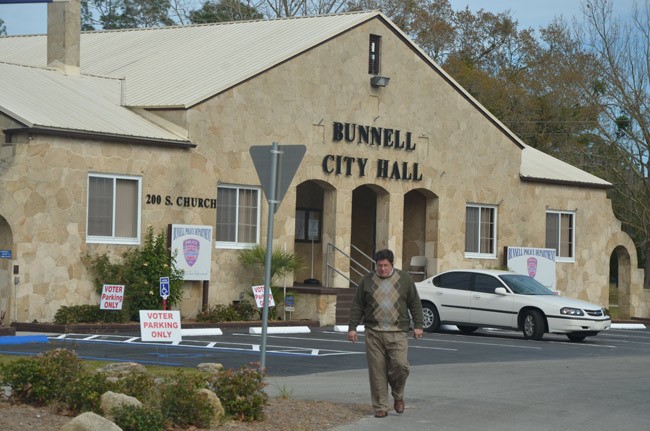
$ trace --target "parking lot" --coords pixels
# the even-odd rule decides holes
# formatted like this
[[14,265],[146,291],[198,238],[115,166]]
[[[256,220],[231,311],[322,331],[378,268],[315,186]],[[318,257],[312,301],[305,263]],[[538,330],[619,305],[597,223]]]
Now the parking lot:
[[[421,340],[410,340],[409,358],[412,365],[454,364],[484,362],[507,362],[551,359],[555,360],[580,358],[619,357],[630,355],[650,356],[650,329],[612,329],[578,343],[568,341],[565,336],[546,334],[541,341],[525,340],[520,332],[483,329],[471,335],[462,335],[451,325],[435,333],[427,333]],[[75,349],[82,358],[115,361],[134,361],[146,364],[189,367],[205,362],[218,362],[227,367],[238,367],[260,360],[261,336],[245,328],[225,330],[222,335],[187,337],[177,344],[142,342],[138,333],[115,335],[65,334],[43,334],[34,339],[42,342],[0,345],[0,352],[10,354],[33,354],[54,347],[67,347]],[[346,334],[330,328],[307,328],[308,333],[271,333],[267,334],[266,361],[268,374],[281,376],[333,371],[362,369],[366,367],[362,333],[359,344],[347,342]]]
[[[371,414],[363,340],[356,344],[348,342],[345,333],[328,328],[311,328],[310,333],[268,334],[266,356],[268,392],[272,396],[282,395],[296,398],[368,404],[368,417],[356,423],[336,428],[337,431],[391,431],[397,428],[412,430],[496,431],[519,430],[532,431],[569,430],[646,430],[650,421],[647,405],[650,383],[650,329],[611,329],[577,344],[563,336],[546,334],[541,341],[525,340],[520,332],[480,330],[471,335],[462,335],[452,327],[445,327],[441,332],[425,334],[423,339],[410,341],[411,376],[407,385],[405,414],[397,415],[392,411],[386,419],[374,419]],[[261,337],[244,329],[232,329],[218,336],[185,337],[178,345],[142,343],[137,334],[109,335],[68,334],[26,335],[25,340],[35,339],[41,342],[14,344],[0,344],[0,354],[31,355],[50,348],[66,346],[75,349],[83,358],[190,367],[202,362],[218,362],[227,367],[236,367],[259,361]]]

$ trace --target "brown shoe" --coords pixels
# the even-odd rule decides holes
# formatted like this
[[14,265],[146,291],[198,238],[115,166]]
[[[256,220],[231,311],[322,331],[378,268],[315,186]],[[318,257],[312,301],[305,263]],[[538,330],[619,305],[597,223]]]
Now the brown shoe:
[[404,411],[405,405],[403,400],[395,400],[394,404],[394,408],[395,410],[398,414],[402,414]]
[[387,411],[379,410],[377,412],[376,410],[374,416],[377,418],[383,418],[387,417],[388,413]]

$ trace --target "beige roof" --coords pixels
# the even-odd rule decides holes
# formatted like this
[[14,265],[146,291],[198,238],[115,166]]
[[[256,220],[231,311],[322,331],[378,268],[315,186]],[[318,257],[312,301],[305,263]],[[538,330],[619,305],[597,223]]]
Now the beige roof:
[[67,76],[61,73],[45,69],[0,63],[0,76],[3,83],[11,83],[11,85],[4,85],[0,97],[0,111],[13,118],[30,128],[47,128],[71,131],[99,133],[175,143],[188,143],[187,138],[164,129],[147,120],[133,111],[120,105],[120,80],[85,76]]
[[[377,16],[379,12],[366,12],[316,17],[302,17],[285,19],[183,26],[81,33],[81,73],[127,79],[126,104],[130,106],[149,107],[189,107],[231,87],[319,44],[356,25]],[[44,67],[46,63],[46,35],[0,38],[0,57],[1,61]]]
[[520,177],[525,180],[529,180],[556,183],[560,183],[578,185],[585,185],[603,187],[611,187],[612,184],[571,165],[527,145],[526,144],[522,152],[522,160],[520,170]]
[[[379,18],[389,26],[447,81],[522,150],[521,178],[527,180],[601,187],[611,184],[526,145],[459,85],[381,12],[371,11],[335,15],[172,27],[88,32],[81,35],[81,77],[67,77],[59,73],[33,69],[29,74],[35,81],[21,81],[11,94],[7,105],[4,92],[0,92],[0,105],[25,119],[25,124],[29,123],[136,136],[159,136],[163,139],[178,139],[182,132],[176,135],[144,120],[132,111],[119,105],[120,93],[125,106],[146,108],[165,107],[187,108],[224,91],[371,19]],[[0,61],[43,68],[46,62],[46,35],[0,37]],[[21,78],[15,66],[11,69],[8,65],[0,69],[0,82],[11,82],[15,79],[27,79],[27,74]],[[102,100],[95,100],[87,95],[102,95]],[[118,79],[124,79],[125,86],[120,88]],[[101,76],[114,79],[94,78],[88,75]],[[39,89],[31,93],[24,89]]]

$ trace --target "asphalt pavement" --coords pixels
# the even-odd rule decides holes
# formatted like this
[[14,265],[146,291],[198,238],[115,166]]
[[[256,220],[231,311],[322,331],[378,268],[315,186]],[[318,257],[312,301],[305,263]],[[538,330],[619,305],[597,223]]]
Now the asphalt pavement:
[[[644,328],[635,329],[623,326],[602,333],[582,343],[571,343],[561,336],[546,336],[543,341],[524,340],[520,333],[480,331],[468,337],[451,331],[427,335],[424,339],[415,341],[409,353],[412,364],[405,395],[406,409],[401,416],[392,411],[384,419],[374,418],[370,403],[369,388],[362,343],[351,344],[345,340],[345,335],[322,329],[310,335],[272,336],[269,341],[270,352],[269,361],[276,372],[266,376],[270,396],[288,395],[293,398],[353,403],[367,405],[368,416],[354,423],[337,427],[336,431],[430,430],[443,431],[566,431],[617,431],[623,429],[650,430],[650,412],[647,408],[650,389],[650,330]],[[183,361],[220,362],[224,358],[236,358],[238,362],[257,359],[256,345],[258,336],[236,331],[213,338],[210,347],[157,346],[135,345],[133,341],[114,343],[90,335],[85,343],[74,341],[75,345],[98,355],[104,349],[107,356],[115,354],[129,360],[148,358],[158,361]],[[48,347],[54,334],[22,334],[18,337],[42,337],[46,342],[3,346],[0,351],[11,351],[15,354],[29,354]],[[123,357],[124,347],[131,357]]]

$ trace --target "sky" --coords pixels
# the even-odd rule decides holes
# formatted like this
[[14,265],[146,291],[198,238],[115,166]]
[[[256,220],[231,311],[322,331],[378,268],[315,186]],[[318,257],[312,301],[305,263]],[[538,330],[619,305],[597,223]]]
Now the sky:
[[[467,6],[475,12],[481,9],[495,13],[503,12],[509,10],[511,16],[519,22],[519,28],[532,28],[536,30],[549,24],[555,16],[562,16],[569,21],[573,16],[580,17],[581,0],[449,0],[455,10],[461,10]],[[47,30],[47,7],[46,3],[30,4],[1,4],[3,0],[0,0],[0,18],[4,20],[8,35],[37,34],[44,34]],[[615,13],[624,16],[631,13],[635,0],[613,0]]]

